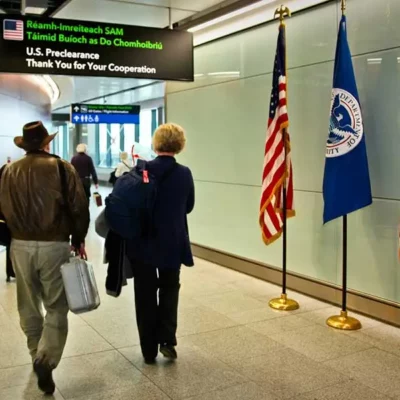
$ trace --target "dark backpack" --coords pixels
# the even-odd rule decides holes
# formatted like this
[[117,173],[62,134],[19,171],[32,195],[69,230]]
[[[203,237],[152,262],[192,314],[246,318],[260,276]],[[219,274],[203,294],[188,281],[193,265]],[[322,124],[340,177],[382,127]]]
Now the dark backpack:
[[156,235],[153,216],[156,202],[158,189],[162,182],[171,174],[178,164],[175,162],[158,180],[153,175],[148,172],[146,163],[141,167],[137,167],[117,180],[112,193],[106,198],[106,202],[105,216],[111,230],[118,234],[124,239],[131,240],[150,237]]
[[116,168],[115,170],[111,172],[109,178],[108,182],[113,185],[115,185],[116,182],[118,178],[116,176]]

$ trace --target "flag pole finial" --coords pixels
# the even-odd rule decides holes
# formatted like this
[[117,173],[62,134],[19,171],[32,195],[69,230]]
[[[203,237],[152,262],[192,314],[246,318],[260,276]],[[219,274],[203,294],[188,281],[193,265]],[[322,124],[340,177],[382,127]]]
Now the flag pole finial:
[[275,19],[278,15],[281,24],[285,23],[284,22],[284,19],[287,15],[287,17],[291,17],[291,12],[289,8],[285,6],[281,5],[280,7],[276,9],[274,16]]
[[345,15],[346,7],[346,0],[341,0],[341,5],[342,15]]

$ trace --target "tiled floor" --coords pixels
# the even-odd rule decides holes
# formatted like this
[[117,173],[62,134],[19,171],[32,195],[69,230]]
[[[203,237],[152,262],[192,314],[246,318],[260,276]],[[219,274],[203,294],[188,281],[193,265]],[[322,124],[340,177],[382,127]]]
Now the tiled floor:
[[[105,266],[101,264],[102,254],[102,240],[95,236],[92,226],[88,241],[88,253],[96,269],[96,275],[101,291],[102,305],[97,311],[80,316],[70,315],[70,334],[63,359],[55,374],[57,389],[54,399],[88,400],[129,399],[152,400],[182,399],[203,400],[338,400],[371,400],[400,399],[400,330],[363,317],[364,330],[356,333],[345,333],[329,329],[324,322],[327,317],[338,310],[327,304],[300,296],[302,308],[294,314],[276,313],[267,306],[268,298],[281,293],[277,287],[197,259],[195,269],[183,269],[179,332],[179,360],[173,364],[159,358],[155,367],[143,364],[135,323],[132,281],[117,300],[108,296],[104,292]],[[0,400],[35,400],[43,398],[37,389],[23,335],[19,330],[15,291],[15,283],[5,284],[4,253],[0,253]]]

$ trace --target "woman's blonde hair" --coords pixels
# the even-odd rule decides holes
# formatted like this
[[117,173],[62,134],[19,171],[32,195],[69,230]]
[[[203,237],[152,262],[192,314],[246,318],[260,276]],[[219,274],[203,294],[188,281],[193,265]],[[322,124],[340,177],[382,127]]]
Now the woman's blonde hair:
[[120,159],[123,160],[123,161],[128,159],[128,153],[126,152],[121,152],[120,155]]
[[153,148],[155,152],[162,153],[166,153],[179,154],[184,149],[186,142],[186,138],[185,133],[182,127],[176,124],[168,123],[159,126],[155,132],[153,138]]

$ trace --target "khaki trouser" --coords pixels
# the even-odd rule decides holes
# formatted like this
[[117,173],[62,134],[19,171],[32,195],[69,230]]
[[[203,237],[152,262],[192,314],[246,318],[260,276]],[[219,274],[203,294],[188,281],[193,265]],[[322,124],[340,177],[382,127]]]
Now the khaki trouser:
[[[16,276],[18,307],[21,327],[27,337],[27,343],[33,361],[40,360],[47,362],[55,368],[60,361],[66,342],[68,331],[68,322],[67,315],[69,311],[60,270],[61,265],[69,260],[70,248],[68,243],[58,242],[41,242],[13,240],[11,246],[11,257]],[[42,303],[46,311],[46,315],[44,318]]]

